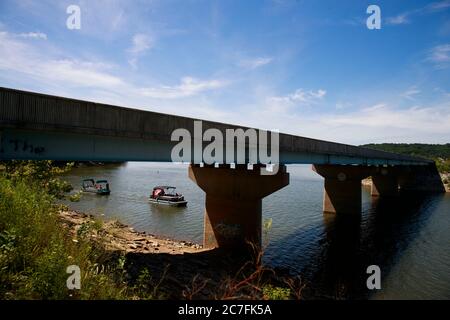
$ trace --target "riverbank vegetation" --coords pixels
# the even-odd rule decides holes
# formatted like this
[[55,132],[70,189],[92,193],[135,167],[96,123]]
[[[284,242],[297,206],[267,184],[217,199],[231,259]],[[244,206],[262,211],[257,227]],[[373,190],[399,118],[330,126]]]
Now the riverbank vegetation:
[[[5,164],[5,169],[0,179],[0,299],[68,299],[72,298],[87,299],[106,299],[127,297],[126,286],[115,280],[115,269],[111,272],[99,272],[97,267],[109,260],[101,248],[81,237],[75,242],[62,226],[58,217],[60,206],[55,204],[55,200],[62,197],[64,192],[70,189],[69,185],[55,177],[71,167],[55,167],[48,161],[40,162],[11,162]],[[86,271],[82,275],[83,290],[73,291],[67,289],[66,281],[69,276],[66,272],[66,268],[71,265],[78,265],[80,269]]]
[[[112,234],[107,232],[107,224],[92,217],[88,217],[75,229],[62,216],[61,212],[67,212],[68,208],[59,204],[57,200],[66,197],[72,186],[57,177],[71,169],[72,164],[55,166],[51,161],[13,161],[1,163],[0,178],[0,299],[162,299],[166,298],[203,299],[241,298],[254,299],[276,299],[299,298],[301,294],[301,283],[287,278],[278,277],[270,270],[263,267],[261,262],[262,252],[258,253],[256,262],[247,263],[235,273],[223,273],[219,279],[212,279],[198,274],[202,271],[196,265],[210,268],[207,258],[191,255],[151,254],[129,250],[113,250],[107,246],[116,240]],[[79,266],[81,273],[81,290],[68,290],[67,281],[70,274],[66,272],[69,265]],[[224,259],[219,256],[214,258],[218,265],[224,265]],[[159,273],[155,270],[155,266],[163,271]],[[209,257],[217,254],[206,252]],[[187,264],[195,267],[186,268]]]

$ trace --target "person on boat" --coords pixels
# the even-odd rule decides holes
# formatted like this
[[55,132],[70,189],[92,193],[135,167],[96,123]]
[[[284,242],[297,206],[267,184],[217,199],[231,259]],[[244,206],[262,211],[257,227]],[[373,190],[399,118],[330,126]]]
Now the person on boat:
[[159,197],[164,195],[164,193],[162,189],[155,189],[157,190],[153,190],[153,198],[158,199],[156,198],[160,198]]

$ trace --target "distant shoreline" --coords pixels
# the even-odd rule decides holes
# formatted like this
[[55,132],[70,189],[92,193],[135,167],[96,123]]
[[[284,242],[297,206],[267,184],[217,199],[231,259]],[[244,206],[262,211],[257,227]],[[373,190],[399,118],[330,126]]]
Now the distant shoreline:
[[[450,183],[446,184],[445,185],[444,181],[450,181],[450,173],[442,173],[440,174],[442,182],[445,188],[446,193],[450,193]],[[361,183],[364,186],[372,187],[372,180],[369,176],[369,178],[363,179]]]

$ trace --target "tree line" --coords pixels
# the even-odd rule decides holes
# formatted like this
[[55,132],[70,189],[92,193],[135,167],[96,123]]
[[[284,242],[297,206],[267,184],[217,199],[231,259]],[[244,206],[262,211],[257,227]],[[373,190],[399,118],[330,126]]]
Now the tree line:
[[396,153],[420,157],[431,159],[435,161],[440,172],[450,172],[450,143],[444,144],[428,144],[414,143],[410,144],[404,143],[383,143],[379,144],[369,144],[361,145],[361,147]]

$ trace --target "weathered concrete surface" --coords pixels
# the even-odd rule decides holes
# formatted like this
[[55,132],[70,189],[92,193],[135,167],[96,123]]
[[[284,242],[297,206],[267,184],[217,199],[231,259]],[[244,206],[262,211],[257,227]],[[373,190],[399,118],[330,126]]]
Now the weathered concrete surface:
[[261,175],[258,167],[248,171],[245,166],[239,166],[235,169],[226,168],[202,167],[191,165],[189,169],[189,176],[206,194],[205,212],[204,239],[203,247],[207,248],[228,247],[245,249],[249,241],[259,246],[261,241],[262,198],[288,185],[289,177],[285,166],[281,166],[276,175]]
[[398,196],[399,192],[398,179],[398,170],[396,167],[392,167],[386,168],[382,167],[380,168],[374,168],[372,175],[371,195],[377,197],[393,197]]
[[439,173],[435,164],[433,163],[426,166],[400,166],[397,168],[398,172],[398,181],[400,192],[420,192],[443,193],[446,191]]
[[[98,160],[103,161],[111,160],[122,161],[130,160],[145,161],[171,161],[170,152],[176,142],[170,142],[173,129],[184,128],[193,133],[194,119],[185,117],[131,109],[103,104],[34,93],[4,88],[0,88],[0,136],[1,134],[0,159],[14,159]],[[422,165],[431,162],[428,160],[358,147],[285,134],[280,134],[280,163],[355,164],[401,164]],[[225,129],[248,128],[203,120],[203,131],[210,128],[217,128],[224,133]]]
[[362,194],[361,187],[361,180],[366,177],[370,176],[372,168],[365,166],[352,166],[330,165],[314,165],[313,170],[325,178],[324,185],[323,212],[327,213],[344,214],[361,214],[361,198]]
[[331,165],[313,165],[313,170],[325,178],[324,185],[324,190],[323,211],[329,213],[351,213],[356,214],[361,212],[361,180],[370,176],[372,177],[372,187],[371,192],[372,196],[381,197],[395,197],[401,192],[420,192],[443,193],[445,189],[440,176],[434,163],[426,166],[394,166],[390,167]]

